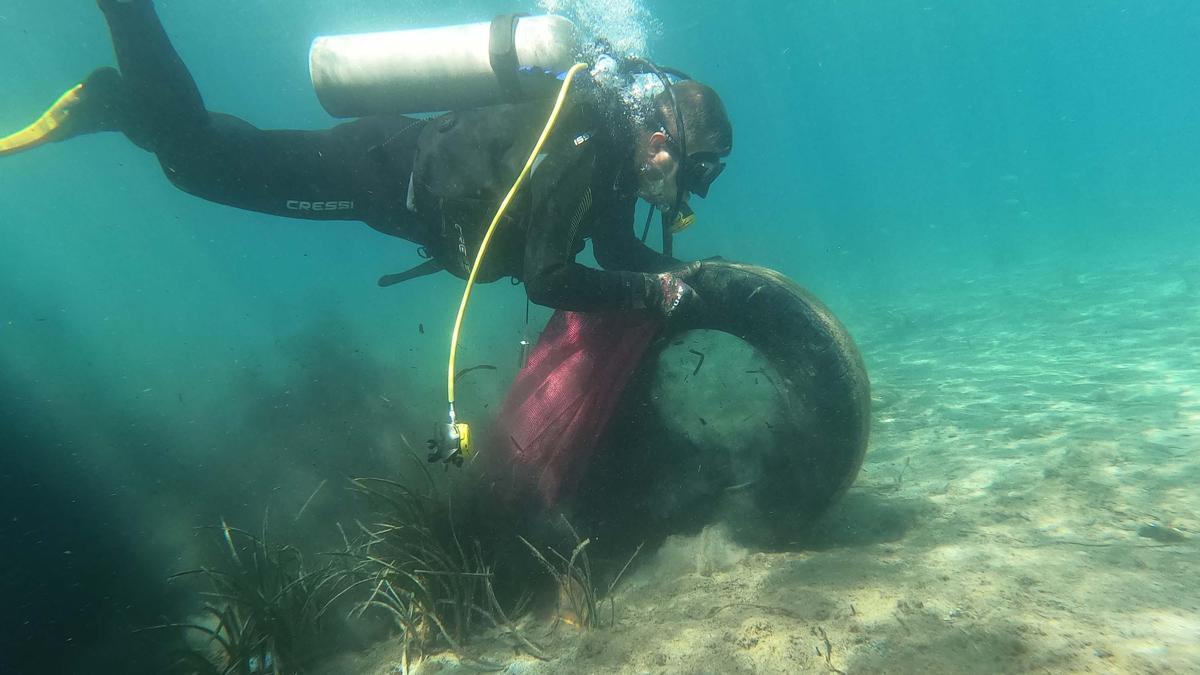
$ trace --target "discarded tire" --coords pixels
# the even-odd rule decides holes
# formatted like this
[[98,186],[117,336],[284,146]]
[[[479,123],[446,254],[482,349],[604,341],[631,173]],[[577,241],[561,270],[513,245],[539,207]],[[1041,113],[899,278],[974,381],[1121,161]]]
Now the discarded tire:
[[720,261],[692,264],[682,274],[703,299],[701,308],[669,324],[663,344],[687,330],[708,329],[728,333],[747,342],[770,362],[782,380],[778,385],[784,418],[773,425],[774,446],[744,460],[758,463],[756,483],[751,490],[759,514],[810,520],[823,512],[848,490],[861,467],[869,436],[870,394],[868,377],[861,356],[846,329],[822,302],[782,274],[763,267]]

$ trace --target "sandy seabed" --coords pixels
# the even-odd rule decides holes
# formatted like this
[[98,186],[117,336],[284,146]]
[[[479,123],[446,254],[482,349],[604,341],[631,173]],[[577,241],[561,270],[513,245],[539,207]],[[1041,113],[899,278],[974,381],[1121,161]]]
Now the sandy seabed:
[[[510,644],[498,639],[472,645],[514,673],[1066,673],[1200,673],[1200,269],[1200,264],[1187,262],[1072,274],[1051,263],[908,293],[899,304],[855,308],[848,322],[861,347],[873,381],[873,435],[863,472],[847,496],[819,526],[815,544],[783,552],[756,552],[739,546],[718,521],[696,536],[673,536],[655,552],[645,552],[616,595],[616,625],[586,632],[534,623],[526,627],[553,657],[545,663],[515,654]],[[338,661],[338,672],[399,673],[396,646]],[[444,654],[425,661],[416,672],[476,672]]]

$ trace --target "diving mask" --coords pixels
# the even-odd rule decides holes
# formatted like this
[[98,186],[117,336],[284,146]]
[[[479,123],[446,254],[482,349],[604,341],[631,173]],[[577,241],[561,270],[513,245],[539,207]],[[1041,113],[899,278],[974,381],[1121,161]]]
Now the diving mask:
[[684,161],[681,167],[680,183],[682,188],[702,198],[706,198],[710,186],[724,170],[726,166],[715,153],[695,153]]
[[663,124],[659,129],[666,137],[673,154],[677,157],[681,157],[678,178],[679,192],[681,196],[686,192],[691,192],[701,198],[705,198],[711,185],[725,169],[726,165],[719,154],[713,152],[701,151],[686,155],[686,144],[679,141]]

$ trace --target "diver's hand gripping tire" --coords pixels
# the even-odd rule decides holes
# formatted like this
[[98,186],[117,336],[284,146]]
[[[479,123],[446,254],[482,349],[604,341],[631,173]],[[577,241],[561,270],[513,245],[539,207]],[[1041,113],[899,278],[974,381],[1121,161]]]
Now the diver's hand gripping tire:
[[807,522],[821,514],[847,491],[860,470],[868,442],[870,414],[870,384],[861,356],[845,328],[817,298],[780,273],[766,268],[723,261],[703,261],[676,271],[705,301],[671,318],[664,332],[664,345],[683,332],[695,329],[720,330],[747,341],[769,361],[782,379],[780,388],[787,417],[772,426],[776,448],[751,460],[761,462],[752,495],[759,513]]
[[652,282],[656,287],[655,291],[654,309],[662,318],[669,321],[701,310],[703,302],[698,293],[683,279],[683,270],[672,272],[665,272],[654,276]]

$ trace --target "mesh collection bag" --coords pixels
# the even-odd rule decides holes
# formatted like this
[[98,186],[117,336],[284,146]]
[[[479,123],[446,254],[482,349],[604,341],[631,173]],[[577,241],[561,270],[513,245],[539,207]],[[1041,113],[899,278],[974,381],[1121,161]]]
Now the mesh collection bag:
[[575,488],[587,467],[629,381],[662,325],[660,320],[646,312],[582,313],[559,311],[553,315],[505,399],[489,447],[489,471],[496,485],[508,498],[536,498],[544,508],[550,508]]

